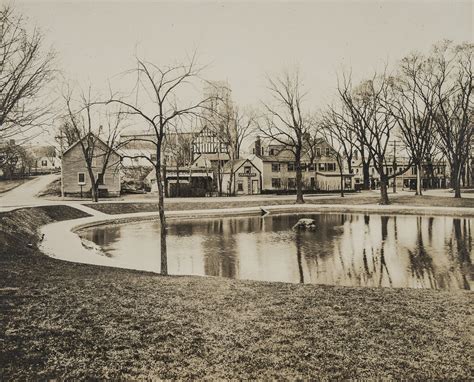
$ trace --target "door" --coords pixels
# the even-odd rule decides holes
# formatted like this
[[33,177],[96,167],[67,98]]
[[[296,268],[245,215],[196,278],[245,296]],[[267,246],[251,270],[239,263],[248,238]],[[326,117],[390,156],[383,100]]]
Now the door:
[[259,193],[258,180],[252,180],[252,194],[257,194]]

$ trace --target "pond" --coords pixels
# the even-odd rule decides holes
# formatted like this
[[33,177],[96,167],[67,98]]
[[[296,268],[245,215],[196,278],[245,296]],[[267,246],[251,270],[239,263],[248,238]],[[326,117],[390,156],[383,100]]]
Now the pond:
[[[168,266],[170,274],[218,276],[239,279],[352,286],[401,287],[444,289],[472,289],[471,251],[473,244],[471,229],[473,219],[445,217],[367,215],[361,214],[307,214],[271,215],[263,217],[250,217],[174,220],[169,220],[168,239]],[[99,245],[106,255],[114,259],[114,264],[121,267],[159,272],[160,267],[159,250],[159,224],[153,220],[132,223],[95,227],[81,231],[80,236]],[[316,231],[293,232],[292,227],[302,217],[316,219]]]

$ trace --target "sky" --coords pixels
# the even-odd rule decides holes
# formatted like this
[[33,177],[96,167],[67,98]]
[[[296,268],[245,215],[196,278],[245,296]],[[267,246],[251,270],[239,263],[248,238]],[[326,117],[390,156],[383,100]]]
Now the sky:
[[266,99],[265,76],[279,74],[283,69],[299,67],[305,88],[309,91],[306,102],[308,108],[316,110],[331,102],[337,83],[337,74],[351,70],[355,79],[367,77],[387,63],[394,66],[399,59],[414,50],[427,52],[432,44],[446,38],[456,42],[473,41],[473,2],[469,1],[308,1],[304,2],[262,1],[222,1],[216,2],[178,1],[172,2],[150,1],[65,1],[17,0],[13,4],[27,17],[30,26],[37,25],[43,31],[47,45],[53,46],[58,55],[58,64],[66,78],[77,82],[82,86],[91,83],[95,89],[106,91],[108,80],[118,90],[127,90],[131,85],[117,74],[134,67],[135,54],[160,66],[182,61],[196,50],[199,63],[206,66],[203,76],[211,80],[227,80],[231,87],[234,102],[241,106],[251,105],[258,106],[259,100]]

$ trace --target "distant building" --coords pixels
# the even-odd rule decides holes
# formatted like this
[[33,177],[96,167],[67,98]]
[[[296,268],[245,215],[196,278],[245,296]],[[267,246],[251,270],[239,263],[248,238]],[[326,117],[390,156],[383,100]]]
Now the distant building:
[[[66,150],[62,156],[62,182],[65,195],[77,195],[91,192],[92,184],[79,140]],[[121,159],[119,155],[116,151],[112,151],[108,163],[105,173],[101,173],[105,154],[109,149],[106,144],[99,138],[95,137],[93,165],[93,171],[96,178],[99,182],[99,195],[104,196],[116,196],[120,195],[121,183],[120,171]]]
[[[258,136],[252,150],[255,156],[254,163],[260,168],[262,175],[262,191],[281,191],[296,190],[296,172],[294,154],[285,145],[278,143],[271,143],[264,145]],[[340,190],[340,174],[339,167],[336,160],[332,155],[332,147],[322,139],[319,145],[315,146],[313,156],[306,150],[301,158],[303,189],[306,190],[323,191]],[[352,175],[343,170],[344,184],[344,189],[352,189]]]
[[260,194],[262,187],[262,175],[261,171],[253,161],[249,158],[247,159],[239,159],[232,161],[228,161],[223,168],[223,184],[224,192],[228,194],[229,186],[231,186],[231,194],[240,195],[245,195]]
[[[445,188],[449,186],[449,167],[444,159],[431,162],[427,161],[422,164],[422,169],[421,180],[423,189],[441,188]],[[416,190],[417,180],[417,170],[415,166],[411,166],[402,174],[389,180],[389,186],[393,188],[393,183],[396,182],[396,187],[400,189]],[[408,158],[397,158],[397,166],[395,170],[393,163],[386,163],[385,168],[385,172],[388,176],[392,176],[395,172],[399,172],[404,168],[408,166]],[[354,181],[356,186],[363,183],[363,170],[361,160],[354,160],[353,165]],[[371,165],[369,168],[369,183],[372,190],[380,187],[380,177],[375,167]]]
[[26,147],[27,152],[31,155],[32,159],[32,163],[31,173],[36,174],[41,174],[55,172],[60,170],[61,165],[61,161],[57,154],[56,150],[54,146],[46,145],[38,145]]

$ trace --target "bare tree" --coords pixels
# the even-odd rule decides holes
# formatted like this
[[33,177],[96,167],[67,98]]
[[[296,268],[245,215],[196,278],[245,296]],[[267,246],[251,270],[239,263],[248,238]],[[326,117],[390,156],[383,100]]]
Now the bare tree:
[[36,27],[30,34],[26,29],[26,20],[16,14],[10,5],[3,5],[0,9],[0,139],[6,139],[19,133],[23,133],[36,126],[44,126],[49,112],[50,105],[43,100],[47,97],[40,97],[41,92],[54,76],[53,64],[54,54],[52,50],[47,51],[43,48],[44,42],[42,35]]
[[242,110],[237,107],[234,107],[226,109],[228,114],[221,113],[217,116],[220,123],[214,127],[214,131],[221,146],[224,147],[226,152],[228,153],[230,165],[230,177],[227,186],[227,194],[232,196],[235,192],[234,187],[234,165],[236,160],[240,158],[241,151],[243,142],[252,134],[255,128],[256,116],[252,110],[248,109]]
[[[369,133],[367,126],[364,121],[368,116],[370,112],[370,108],[371,104],[361,97],[350,97],[350,103],[352,103],[352,108],[346,105],[349,100],[348,95],[352,93],[352,85],[351,74],[343,76],[343,80],[338,82],[338,93],[342,106],[340,112],[333,108],[333,111],[343,123],[350,127],[354,134],[353,141],[355,148],[359,153],[362,166],[363,184],[363,189],[367,190],[370,189],[370,166],[373,160],[371,150],[367,147],[373,144],[375,136]],[[355,113],[351,109],[357,108],[359,112]]]
[[178,103],[181,90],[191,87],[193,80],[198,79],[202,68],[196,67],[194,55],[188,63],[161,67],[137,58],[137,67],[127,72],[136,76],[136,85],[133,93],[135,100],[112,95],[108,103],[115,103],[124,106],[128,115],[136,117],[142,120],[153,134],[153,139],[137,138],[136,140],[151,143],[155,148],[155,158],[140,155],[139,157],[147,159],[154,167],[158,189],[158,205],[160,224],[160,231],[161,275],[168,275],[166,236],[166,223],[164,203],[164,193],[162,169],[163,161],[163,147],[166,135],[170,133],[180,119],[191,116],[196,116],[206,103],[206,99],[184,105]]
[[[186,128],[182,126],[182,121],[178,121],[179,125],[175,126],[165,139],[164,146],[164,151],[171,153],[173,164],[176,170],[176,196],[180,196],[180,172],[182,167],[188,166],[190,172],[193,159],[193,152],[192,148],[193,144],[193,140],[196,132],[192,128]],[[189,183],[191,186],[191,175],[190,173]]]
[[340,177],[341,197],[344,197],[344,169],[346,163],[349,174],[352,174],[352,162],[356,145],[355,142],[355,135],[351,125],[344,116],[346,114],[343,110],[339,112],[333,104],[323,116],[322,121],[322,133],[325,139],[331,147],[332,151],[331,155],[336,159],[339,169]]
[[387,100],[389,104],[388,110],[397,121],[398,128],[398,132],[410,158],[416,167],[417,179],[417,184],[416,195],[422,195],[422,181],[421,177],[422,171],[422,166],[430,156],[430,154],[437,143],[438,136],[434,128],[433,116],[437,111],[437,103],[435,93],[430,85],[432,77],[429,68],[430,64],[425,58],[418,54],[414,53],[402,59],[400,64],[398,76],[393,80],[393,87],[394,95],[391,100]]
[[361,138],[369,152],[369,156],[373,158],[374,166],[380,176],[381,204],[389,204],[388,191],[387,189],[389,180],[406,172],[412,165],[411,159],[406,166],[397,171],[397,169],[391,174],[387,171],[388,153],[389,142],[395,135],[397,124],[397,119],[393,117],[393,113],[389,109],[393,99],[393,92],[392,90],[394,78],[388,76],[384,73],[383,75],[375,75],[372,79],[362,82],[353,90],[351,84],[345,84],[344,89],[340,94],[345,106],[349,111],[354,122],[353,126],[364,126],[364,134]]
[[268,87],[267,87],[272,98],[272,104],[263,102],[264,109],[266,113],[259,127],[260,131],[267,137],[283,145],[293,153],[295,159],[296,181],[296,186],[297,194],[296,203],[304,203],[301,159],[303,154],[305,142],[305,138],[310,132],[312,125],[312,119],[309,114],[303,111],[303,103],[305,94],[298,70],[292,72],[286,71],[279,77],[272,78],[267,76]]
[[63,118],[64,124],[59,128],[64,130],[64,126],[67,126],[67,135],[62,135],[60,139],[70,140],[77,138],[76,142],[80,145],[84,161],[86,165],[91,185],[91,197],[94,202],[98,202],[98,194],[99,186],[103,179],[95,176],[94,171],[95,167],[100,167],[100,174],[104,177],[108,168],[115,164],[110,162],[112,155],[118,148],[120,132],[122,131],[125,115],[121,110],[113,111],[107,109],[102,111],[103,119],[94,109],[103,108],[104,110],[105,106],[102,102],[92,100],[90,87],[87,94],[83,92],[78,100],[73,99],[73,91],[69,87],[63,95],[67,113]]
[[450,42],[444,42],[435,46],[429,60],[430,64],[430,90],[434,92],[437,104],[430,111],[440,138],[442,148],[450,164],[451,178],[451,184],[455,192],[454,197],[461,198],[461,177],[469,157],[473,137],[474,129],[473,90],[474,79],[473,66],[474,44],[466,43],[459,45],[454,45]]

